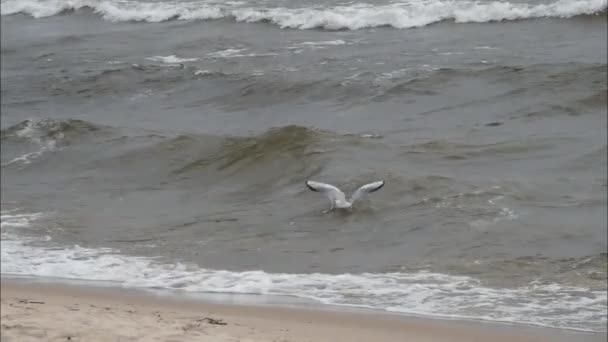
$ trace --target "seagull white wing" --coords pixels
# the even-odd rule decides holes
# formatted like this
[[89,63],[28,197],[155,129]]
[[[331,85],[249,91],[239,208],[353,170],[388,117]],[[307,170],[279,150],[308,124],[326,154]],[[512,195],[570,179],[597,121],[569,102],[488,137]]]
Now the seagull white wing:
[[313,191],[322,193],[326,195],[332,202],[341,201],[346,201],[345,195],[341,190],[334,186],[329,184],[313,181],[306,181],[306,185],[309,189]]
[[361,198],[365,195],[369,193],[374,192],[380,189],[384,186],[385,182],[383,181],[376,181],[362,186],[357,189],[352,196],[350,202],[353,203],[357,200]]

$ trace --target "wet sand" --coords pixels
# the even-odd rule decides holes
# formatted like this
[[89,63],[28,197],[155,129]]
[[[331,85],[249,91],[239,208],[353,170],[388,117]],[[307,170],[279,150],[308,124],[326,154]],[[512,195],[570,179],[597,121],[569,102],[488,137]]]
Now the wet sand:
[[358,312],[317,310],[319,309],[215,304],[113,289],[67,286],[52,284],[35,284],[19,281],[3,279],[1,295],[2,323],[1,335],[3,341],[207,341],[369,341],[381,342],[386,341],[556,341],[555,335],[531,333],[525,327],[509,326],[497,328],[481,323],[423,320],[425,319],[408,319],[398,316]]

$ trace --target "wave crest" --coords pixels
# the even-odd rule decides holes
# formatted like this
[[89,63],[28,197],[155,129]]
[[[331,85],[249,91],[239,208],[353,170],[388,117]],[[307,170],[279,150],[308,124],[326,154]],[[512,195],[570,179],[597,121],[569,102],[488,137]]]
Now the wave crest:
[[581,15],[591,15],[605,12],[608,6],[606,0],[560,0],[550,3],[533,5],[522,3],[503,1],[482,2],[474,1],[455,1],[436,0],[425,2],[407,1],[384,5],[358,4],[320,8],[244,7],[233,4],[216,5],[211,3],[189,2],[155,2],[151,3],[131,1],[101,0],[57,0],[53,1],[35,0],[10,0],[1,2],[2,15],[22,13],[38,18],[56,15],[68,11],[89,9],[110,21],[129,21],[160,22],[170,20],[201,20],[230,19],[240,22],[267,22],[283,28],[304,29],[320,28],[330,30],[354,30],[366,28],[386,26],[401,29],[425,26],[437,22],[452,20],[458,23],[487,22],[541,18],[545,17],[566,18]]
[[2,130],[1,133],[2,140],[15,137],[28,139],[38,143],[63,140],[68,136],[74,136],[86,133],[101,130],[98,126],[82,120],[74,119],[60,120],[48,119],[30,120],[28,119]]
[[35,149],[19,156],[15,157],[9,161],[2,163],[3,167],[18,163],[25,164],[30,164],[33,160],[38,158],[47,152],[51,152],[59,150],[64,146],[69,145],[77,138],[87,133],[92,132],[99,131],[100,128],[86,121],[74,119],[63,120],[43,119],[37,120],[26,120],[2,130],[0,136],[3,143],[15,142],[19,143],[24,141],[34,145]]

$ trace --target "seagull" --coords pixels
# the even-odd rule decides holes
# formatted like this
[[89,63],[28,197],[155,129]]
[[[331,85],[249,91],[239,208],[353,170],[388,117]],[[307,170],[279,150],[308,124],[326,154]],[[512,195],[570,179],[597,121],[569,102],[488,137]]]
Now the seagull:
[[325,194],[331,202],[331,211],[335,208],[342,209],[351,209],[355,201],[359,199],[366,194],[377,191],[383,187],[385,183],[384,180],[372,182],[359,187],[353,194],[349,200],[346,200],[345,194],[338,188],[332,185],[324,183],[308,180],[306,182],[306,186],[313,191]]

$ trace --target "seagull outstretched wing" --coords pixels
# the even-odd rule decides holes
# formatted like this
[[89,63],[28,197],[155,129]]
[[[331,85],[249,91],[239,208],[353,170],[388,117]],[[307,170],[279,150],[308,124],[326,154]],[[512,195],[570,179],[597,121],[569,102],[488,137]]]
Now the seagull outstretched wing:
[[313,191],[322,193],[326,195],[332,203],[339,202],[346,202],[345,194],[341,190],[334,186],[329,184],[314,181],[306,181],[306,185],[309,189]]
[[380,189],[384,186],[385,182],[382,180],[383,181],[378,181],[366,184],[358,188],[353,194],[350,200],[351,203],[353,203],[357,200],[361,198],[365,195],[369,193],[374,192]]

